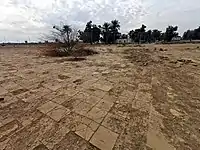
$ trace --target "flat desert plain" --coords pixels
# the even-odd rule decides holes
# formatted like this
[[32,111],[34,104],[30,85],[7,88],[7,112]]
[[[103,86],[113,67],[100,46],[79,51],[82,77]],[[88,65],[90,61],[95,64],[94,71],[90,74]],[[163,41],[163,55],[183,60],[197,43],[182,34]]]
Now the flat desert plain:
[[0,150],[99,150],[175,150],[198,150],[200,147],[200,44],[178,44],[166,45],[151,44],[147,45],[94,45],[89,47],[100,53],[98,54],[86,57],[84,61],[69,61],[64,57],[49,57],[40,55],[40,52],[46,47],[37,45],[11,46],[0,47]]

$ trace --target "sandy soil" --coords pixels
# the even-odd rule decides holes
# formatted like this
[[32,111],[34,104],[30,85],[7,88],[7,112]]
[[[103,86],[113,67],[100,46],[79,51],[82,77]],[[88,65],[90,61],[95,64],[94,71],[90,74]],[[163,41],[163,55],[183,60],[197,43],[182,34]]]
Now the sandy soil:
[[111,150],[175,150],[198,150],[200,146],[200,50],[200,44],[186,44],[158,45],[150,44],[148,45],[116,45],[106,46],[104,45],[92,46],[92,48],[100,53],[89,57],[82,61],[68,61],[65,57],[60,58],[39,56],[38,51],[45,48],[44,46],[37,46],[0,47],[0,150],[9,150],[13,149],[18,150],[67,150],[90,150],[94,149]]

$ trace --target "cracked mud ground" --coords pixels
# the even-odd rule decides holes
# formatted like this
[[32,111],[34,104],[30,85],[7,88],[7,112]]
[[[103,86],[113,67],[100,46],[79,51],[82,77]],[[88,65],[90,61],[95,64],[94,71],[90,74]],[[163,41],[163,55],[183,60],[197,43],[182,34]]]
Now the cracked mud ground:
[[199,45],[187,44],[180,45],[146,45],[139,47],[133,45],[121,46],[97,46],[93,48],[101,54],[90,56],[85,60],[77,62],[65,61],[65,58],[55,58],[38,56],[36,52],[40,47],[27,46],[15,47],[0,47],[0,150],[82,150],[153,150],[198,150],[200,146],[200,54]]

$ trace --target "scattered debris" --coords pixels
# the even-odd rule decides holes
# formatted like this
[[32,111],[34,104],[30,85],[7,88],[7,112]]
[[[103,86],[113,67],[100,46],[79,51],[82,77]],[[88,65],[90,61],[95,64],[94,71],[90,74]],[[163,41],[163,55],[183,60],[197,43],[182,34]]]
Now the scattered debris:
[[50,72],[48,71],[43,71],[42,74],[48,74]]
[[58,78],[62,80],[64,80],[70,78],[70,77],[66,75],[60,75],[62,74],[58,75]]
[[82,61],[87,59],[83,57],[75,57],[73,58],[68,58],[67,61]]
[[76,80],[72,82],[78,85],[82,83],[82,80],[80,79],[78,79]]
[[169,60],[169,57],[165,56],[159,56],[160,59],[165,60]]
[[193,61],[189,59],[179,59],[176,61],[182,62],[186,64],[193,63]]

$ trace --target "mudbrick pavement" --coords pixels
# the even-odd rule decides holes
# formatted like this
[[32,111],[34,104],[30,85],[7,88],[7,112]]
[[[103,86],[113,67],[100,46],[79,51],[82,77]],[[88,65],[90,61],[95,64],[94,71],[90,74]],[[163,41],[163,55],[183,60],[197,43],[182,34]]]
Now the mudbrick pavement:
[[[94,150],[100,149],[105,150],[137,150],[142,149],[146,150],[155,149],[170,150],[175,149],[168,139],[164,135],[161,131],[164,127],[162,120],[165,117],[159,113],[154,107],[153,102],[152,87],[160,83],[158,79],[150,73],[143,67],[139,67],[122,57],[120,53],[110,52],[110,49],[99,48],[100,54],[88,57],[87,60],[75,62],[65,61],[65,58],[61,58],[41,57],[25,51],[27,50],[9,50],[1,52],[0,69],[0,150]],[[173,109],[170,109],[171,113],[178,117],[182,115]],[[172,93],[169,97],[174,97]]]

